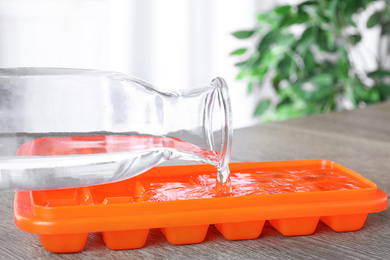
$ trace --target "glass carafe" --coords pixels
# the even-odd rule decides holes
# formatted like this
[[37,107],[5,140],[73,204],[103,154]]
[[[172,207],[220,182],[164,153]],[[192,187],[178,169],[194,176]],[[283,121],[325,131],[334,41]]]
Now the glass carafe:
[[0,190],[38,190],[86,186],[114,182],[135,176],[165,161],[172,160],[186,160],[212,164],[218,169],[218,181],[224,182],[228,176],[228,166],[232,143],[231,110],[227,86],[223,78],[216,78],[210,84],[180,91],[161,91],[140,79],[113,72],[105,72],[88,70],[43,68],[16,68],[14,69],[0,69]]

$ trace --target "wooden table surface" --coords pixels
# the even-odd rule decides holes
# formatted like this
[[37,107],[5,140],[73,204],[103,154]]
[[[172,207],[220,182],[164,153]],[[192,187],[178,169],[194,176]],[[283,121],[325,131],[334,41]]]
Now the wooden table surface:
[[[115,259],[237,259],[390,259],[390,210],[369,215],[363,228],[359,231],[340,233],[335,232],[320,222],[315,233],[308,236],[286,237],[279,233],[267,223],[260,237],[252,240],[238,241],[229,241],[222,237],[215,228],[211,225],[204,242],[200,244],[175,246],[168,243],[159,229],[152,229],[145,246],[141,249],[117,251],[109,250],[104,244],[101,234],[91,233],[83,251],[75,254],[53,254],[43,249],[37,235],[26,233],[16,228],[13,222],[13,192],[0,192],[0,259],[20,259],[43,258],[65,259],[92,258]],[[379,188],[390,195],[390,102],[352,111],[332,113],[314,116],[277,123],[272,123],[236,130],[234,134],[234,146],[231,160],[237,162],[309,159],[325,159],[335,161],[357,172],[378,184]]]

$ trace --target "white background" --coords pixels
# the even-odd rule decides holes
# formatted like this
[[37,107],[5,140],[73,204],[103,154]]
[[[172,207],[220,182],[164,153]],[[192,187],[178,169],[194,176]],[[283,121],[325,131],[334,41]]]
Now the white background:
[[231,93],[234,127],[242,127],[256,123],[260,119],[252,117],[259,95],[246,95],[246,82],[239,82],[235,80],[237,69],[234,65],[240,59],[228,56],[231,52],[248,44],[244,41],[236,39],[230,34],[236,30],[251,29],[255,24],[255,14],[259,9],[263,10],[271,8],[274,3],[265,1],[243,0],[238,1],[210,0],[145,0],[139,1],[109,0],[0,0],[0,67],[62,67],[106,70],[123,72],[144,79],[158,88],[176,90],[209,83],[216,76],[224,77],[228,84]]

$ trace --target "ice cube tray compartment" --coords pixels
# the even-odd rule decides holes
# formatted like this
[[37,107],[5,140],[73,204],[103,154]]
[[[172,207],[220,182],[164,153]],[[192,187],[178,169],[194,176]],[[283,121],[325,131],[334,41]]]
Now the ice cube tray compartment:
[[372,183],[356,173],[333,162],[318,160],[301,161],[246,163],[234,163],[230,165],[232,187],[229,194],[224,196],[216,194],[215,179],[215,169],[208,165],[157,167],[137,177],[116,183],[71,189],[40,191],[21,191],[16,193],[15,202],[15,222],[18,227],[28,232],[39,234],[43,247],[51,252],[76,252],[83,249],[90,232],[101,232],[106,246],[114,250],[143,248],[151,228],[160,228],[167,240],[172,244],[188,244],[201,243],[206,238],[209,225],[214,225],[225,238],[231,240],[255,239],[259,237],[266,220],[284,236],[308,235],[314,233],[320,220],[337,232],[359,230],[364,224],[367,214],[384,210],[387,206],[387,196]]

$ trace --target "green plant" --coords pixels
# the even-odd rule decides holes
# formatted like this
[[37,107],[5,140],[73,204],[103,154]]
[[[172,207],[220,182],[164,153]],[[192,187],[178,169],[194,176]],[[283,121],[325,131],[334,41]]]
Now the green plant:
[[[243,48],[233,51],[230,55],[239,55],[250,56],[246,60],[236,64],[240,69],[237,79],[248,81],[248,93],[256,85],[261,86],[267,74],[272,77],[272,85],[277,94],[278,100],[273,106],[271,100],[267,99],[261,101],[256,108],[255,115],[262,115],[262,121],[269,121],[280,120],[330,111],[342,108],[343,101],[349,100],[350,106],[356,107],[363,104],[374,103],[387,100],[390,96],[390,70],[386,70],[382,55],[377,56],[377,67],[376,71],[359,73],[353,65],[353,61],[349,56],[350,51],[362,38],[359,26],[356,25],[369,4],[377,4],[369,0],[320,0],[316,1],[305,1],[297,5],[290,5],[278,6],[267,12],[257,14],[257,26],[252,30],[233,32],[234,36],[239,39],[258,37],[254,51],[248,55],[248,48]],[[379,25],[381,29],[381,38],[387,38],[386,55],[389,56],[390,32],[390,6],[386,4],[384,8],[380,8],[368,19],[367,26],[369,28]],[[293,33],[295,28],[302,28],[302,33]],[[378,48],[384,50],[383,41],[379,41]]]

